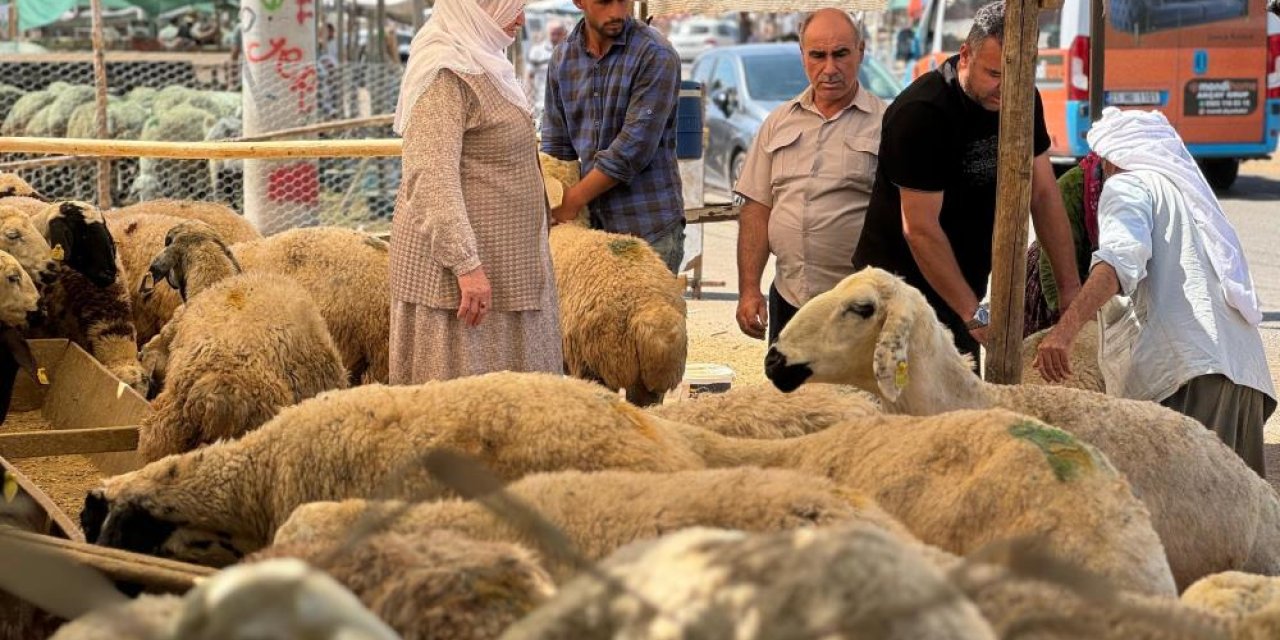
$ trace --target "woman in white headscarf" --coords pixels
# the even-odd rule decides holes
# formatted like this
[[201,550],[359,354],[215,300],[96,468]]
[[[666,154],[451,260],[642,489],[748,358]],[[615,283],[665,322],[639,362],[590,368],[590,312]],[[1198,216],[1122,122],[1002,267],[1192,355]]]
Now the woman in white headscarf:
[[393,384],[410,384],[504,370],[561,372],[563,364],[556,295],[547,242],[548,212],[536,152],[536,141],[530,106],[505,51],[524,23],[523,0],[436,0],[431,19],[414,38],[402,85],[393,129],[404,137],[402,180],[393,220],[390,262],[391,308],[390,379]]
[[[1098,207],[1098,244],[1087,281],[1060,321],[1040,345],[1035,364],[1050,382],[1069,374],[1071,344],[1080,327],[1103,308],[1101,365],[1108,393],[1134,399],[1154,401],[1194,418],[1210,428],[1264,478],[1263,425],[1276,407],[1276,396],[1258,326],[1263,317],[1241,244],[1209,186],[1179,136],[1161,112],[1107,110],[1088,133],[1089,144],[1103,160],[1104,184]],[[1118,293],[1131,298],[1132,304],[1107,303]]]

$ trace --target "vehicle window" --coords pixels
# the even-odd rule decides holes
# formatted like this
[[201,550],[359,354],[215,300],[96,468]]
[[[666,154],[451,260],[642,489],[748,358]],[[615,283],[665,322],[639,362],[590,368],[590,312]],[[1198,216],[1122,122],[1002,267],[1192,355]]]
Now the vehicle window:
[[752,99],[756,100],[775,101],[789,100],[797,96],[809,85],[798,49],[783,55],[755,55],[744,58],[744,63],[747,89]]
[[870,57],[865,57],[859,71],[859,80],[861,88],[869,91],[883,100],[893,100],[902,89],[901,83],[883,66]]
[[722,24],[717,26],[717,35],[725,37],[729,37],[735,34],[733,28],[726,24]]
[[689,35],[704,35],[709,33],[711,31],[707,25],[697,24],[699,25],[692,25],[688,28],[687,33]]
[[738,83],[734,60],[732,57],[723,57],[717,65],[713,73],[710,88],[712,91],[732,87],[736,88]]
[[692,79],[705,85],[710,75],[711,70],[715,64],[716,58],[712,56],[701,56],[694,64],[691,70],[690,75]]

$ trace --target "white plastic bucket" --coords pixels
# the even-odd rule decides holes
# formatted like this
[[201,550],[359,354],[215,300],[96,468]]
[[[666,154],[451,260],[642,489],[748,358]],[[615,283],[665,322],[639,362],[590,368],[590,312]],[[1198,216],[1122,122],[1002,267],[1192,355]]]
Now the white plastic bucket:
[[725,365],[712,363],[692,363],[687,365],[683,382],[688,387],[688,396],[694,396],[704,393],[722,393],[730,389],[735,376],[733,369]]

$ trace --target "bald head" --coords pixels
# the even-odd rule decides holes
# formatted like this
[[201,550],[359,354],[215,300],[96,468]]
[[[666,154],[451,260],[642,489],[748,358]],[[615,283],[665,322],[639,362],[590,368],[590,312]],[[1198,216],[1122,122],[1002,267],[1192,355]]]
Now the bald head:
[[860,29],[850,14],[840,9],[832,8],[824,8],[805,15],[799,27],[799,36],[802,48],[807,33],[811,27],[817,27],[825,34],[831,34],[840,37],[849,37],[856,47],[861,41]]

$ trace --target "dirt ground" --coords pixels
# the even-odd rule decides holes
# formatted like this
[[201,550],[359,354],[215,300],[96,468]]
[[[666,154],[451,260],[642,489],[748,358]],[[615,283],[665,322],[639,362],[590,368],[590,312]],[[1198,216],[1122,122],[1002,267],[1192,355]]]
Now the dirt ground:
[[[86,456],[79,455],[60,456],[10,460],[12,464],[36,483],[73,521],[77,523],[87,492],[95,486],[102,476]],[[0,433],[11,433],[23,431],[47,430],[52,427],[38,410],[10,413],[0,427]]]

